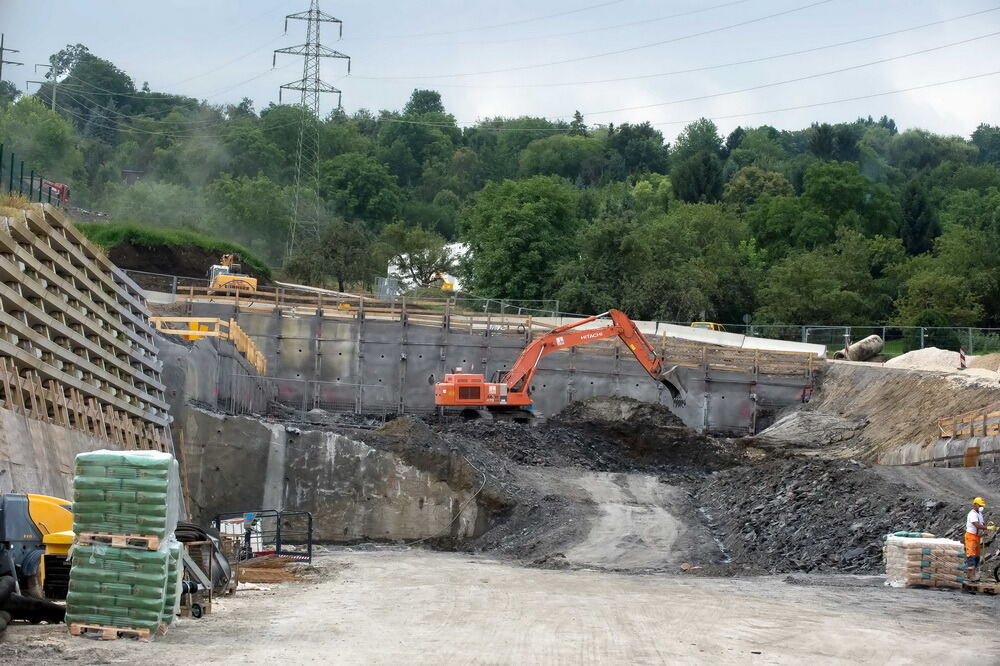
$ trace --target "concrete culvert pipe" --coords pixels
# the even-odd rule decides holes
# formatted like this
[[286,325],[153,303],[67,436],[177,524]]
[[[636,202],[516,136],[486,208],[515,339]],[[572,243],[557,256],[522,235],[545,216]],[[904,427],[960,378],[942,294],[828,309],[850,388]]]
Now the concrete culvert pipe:
[[865,361],[879,354],[884,349],[884,340],[878,335],[871,335],[849,346],[846,350],[842,350],[835,352],[834,359],[844,359],[854,361]]

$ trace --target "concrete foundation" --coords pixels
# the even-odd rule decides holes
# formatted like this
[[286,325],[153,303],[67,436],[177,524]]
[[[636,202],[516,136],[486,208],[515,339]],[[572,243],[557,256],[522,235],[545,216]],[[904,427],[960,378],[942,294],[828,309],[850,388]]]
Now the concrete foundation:
[[447,461],[412,461],[390,451],[377,449],[358,439],[335,433],[300,430],[241,416],[226,416],[191,407],[185,410],[183,453],[194,520],[208,523],[216,514],[264,509],[305,510],[313,513],[317,541],[334,543],[384,539],[464,538],[477,536],[485,531],[487,516],[472,499],[477,489],[469,480],[478,476],[461,458]]

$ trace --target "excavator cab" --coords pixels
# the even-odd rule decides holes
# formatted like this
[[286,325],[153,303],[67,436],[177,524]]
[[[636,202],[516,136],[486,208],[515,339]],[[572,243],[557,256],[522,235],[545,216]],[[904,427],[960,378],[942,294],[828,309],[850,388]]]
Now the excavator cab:
[[222,255],[219,263],[210,267],[209,274],[210,288],[217,289],[256,291],[259,280],[241,272],[242,267],[239,255],[232,253]]

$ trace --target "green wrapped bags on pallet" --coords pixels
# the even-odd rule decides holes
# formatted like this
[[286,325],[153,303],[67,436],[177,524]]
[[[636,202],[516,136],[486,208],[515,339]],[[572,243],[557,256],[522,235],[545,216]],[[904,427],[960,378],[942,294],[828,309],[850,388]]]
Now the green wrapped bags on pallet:
[[77,455],[75,465],[74,490],[74,530],[77,534],[90,533],[153,536],[164,539],[173,533],[179,514],[179,474],[177,462],[171,454],[151,451],[122,451],[100,450]]
[[161,550],[152,551],[96,545],[90,546],[78,545],[73,548],[69,591],[66,601],[66,622],[154,631],[172,622],[177,610],[181,577],[181,544],[171,539]]
[[74,527],[78,540],[72,551],[69,590],[66,601],[66,623],[149,631],[150,635],[173,622],[179,605],[182,570],[182,545],[173,537],[180,511],[180,488],[177,461],[169,454],[151,451],[118,451],[102,450],[77,455],[75,463],[74,492]]

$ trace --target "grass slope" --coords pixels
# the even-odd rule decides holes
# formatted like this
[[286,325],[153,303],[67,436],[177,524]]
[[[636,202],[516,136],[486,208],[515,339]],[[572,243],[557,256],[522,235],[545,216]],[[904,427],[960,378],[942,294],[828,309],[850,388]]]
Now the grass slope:
[[233,252],[240,255],[243,265],[252,268],[265,277],[270,277],[270,270],[266,263],[238,244],[187,231],[157,229],[133,223],[123,223],[95,224],[77,223],[77,228],[91,241],[109,251],[116,247],[125,245],[152,250],[165,247],[182,248],[186,246],[200,248],[216,255]]

